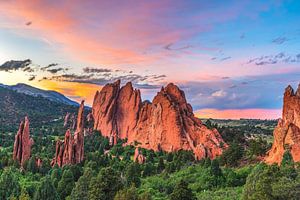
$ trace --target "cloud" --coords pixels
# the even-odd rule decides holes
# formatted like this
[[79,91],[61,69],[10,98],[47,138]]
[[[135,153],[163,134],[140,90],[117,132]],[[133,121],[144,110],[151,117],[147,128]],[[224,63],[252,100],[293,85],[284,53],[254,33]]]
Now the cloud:
[[[153,63],[160,59],[167,57],[172,57],[160,48],[164,44],[172,44],[165,47],[169,50],[180,50],[189,48],[189,45],[173,47],[173,44],[180,44],[193,41],[202,33],[206,33],[220,24],[237,19],[241,17],[251,18],[259,15],[260,12],[272,7],[274,3],[267,4],[254,1],[239,1],[229,4],[210,1],[205,2],[201,1],[146,1],[130,2],[118,1],[118,3],[107,1],[87,1],[75,0],[71,3],[67,1],[56,2],[36,0],[29,0],[25,3],[21,0],[13,1],[0,1],[0,12],[1,18],[8,19],[6,23],[15,31],[22,34],[25,37],[42,39],[48,43],[55,45],[56,49],[61,51],[67,55],[71,55],[73,59],[85,62],[97,64],[112,64]],[[23,27],[27,32],[22,31],[18,25],[21,20],[29,22],[34,19],[34,26],[30,27]],[[199,43],[197,49],[202,47]]]
[[280,53],[272,55],[269,55],[257,57],[252,59],[248,60],[246,64],[254,63],[254,64],[258,66],[267,65],[271,65],[279,63],[299,63],[300,61],[300,54],[294,55],[288,55],[283,52],[280,52]]
[[191,45],[187,45],[178,47],[174,47],[174,43],[171,43],[167,44],[165,47],[164,45],[164,49],[172,51],[175,51],[188,49],[192,47]]
[[228,56],[228,57],[221,58],[220,61],[224,61],[232,58],[230,57],[232,56]]
[[28,80],[28,81],[32,81],[35,80],[36,76],[37,75],[31,75]]
[[189,103],[193,106],[194,110],[209,108],[216,109],[250,109],[254,108],[273,109],[282,109],[282,98],[284,89],[288,84],[295,86],[300,82],[300,72],[293,72],[291,73],[285,73],[269,75],[250,76],[238,77],[232,77],[229,79],[222,79],[202,82],[194,81],[190,81],[183,83],[178,83],[179,87],[184,90]]
[[29,59],[25,59],[27,60],[21,60],[23,61],[18,60],[14,60],[8,61],[4,63],[0,66],[0,71],[7,71],[7,72],[11,71],[15,71],[21,69],[26,69],[26,71],[30,70],[29,65],[33,64],[31,63],[33,62]]
[[33,23],[30,21],[29,21],[24,25],[29,26]]
[[52,74],[56,74],[58,72],[67,70],[67,68],[63,68],[59,67],[61,68],[49,69],[47,69],[47,72],[50,72]]
[[103,68],[95,68],[85,67],[84,69],[83,67],[83,72],[86,73],[103,73],[106,72],[104,73],[111,72],[113,71],[111,69]]
[[272,40],[272,43],[279,45],[280,45],[286,42],[287,41],[289,40],[285,37],[279,36],[281,37],[278,37]]
[[223,97],[227,96],[227,92],[226,92],[222,90],[218,90],[218,91],[212,93],[211,96],[214,97]]
[[43,71],[46,71],[47,69],[60,65],[57,63],[52,63],[44,67],[39,68]]
[[142,75],[131,73],[127,73],[123,71],[123,73],[118,73],[121,71],[114,72],[110,71],[112,72],[96,73],[88,73],[88,75],[84,74],[67,74],[57,75],[49,77],[45,77],[39,81],[47,80],[51,80],[63,82],[89,83],[104,86],[102,85],[120,80],[124,83],[128,82],[132,82],[136,87],[143,89],[152,89],[161,87],[154,83],[164,80],[164,79],[167,76],[163,75]]

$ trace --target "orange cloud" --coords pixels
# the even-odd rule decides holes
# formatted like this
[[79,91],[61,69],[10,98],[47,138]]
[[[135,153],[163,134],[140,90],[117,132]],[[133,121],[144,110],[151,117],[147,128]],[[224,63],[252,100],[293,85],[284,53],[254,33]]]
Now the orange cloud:
[[224,110],[212,109],[202,109],[195,111],[195,115],[200,118],[205,118],[224,119],[238,119],[242,118],[253,119],[278,119],[281,115],[281,109],[260,109],[254,108],[252,109],[228,109]]

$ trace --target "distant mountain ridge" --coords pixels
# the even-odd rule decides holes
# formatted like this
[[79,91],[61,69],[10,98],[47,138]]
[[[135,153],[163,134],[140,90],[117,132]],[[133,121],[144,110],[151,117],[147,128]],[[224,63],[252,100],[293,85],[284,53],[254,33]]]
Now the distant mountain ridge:
[[68,105],[75,106],[79,106],[79,103],[76,102],[71,100],[62,94],[58,92],[50,90],[44,90],[22,83],[21,83],[14,85],[10,86],[8,85],[0,84],[0,87],[3,87],[7,89],[13,90],[19,93],[26,94],[31,96],[38,97],[39,96],[58,103],[62,103]]

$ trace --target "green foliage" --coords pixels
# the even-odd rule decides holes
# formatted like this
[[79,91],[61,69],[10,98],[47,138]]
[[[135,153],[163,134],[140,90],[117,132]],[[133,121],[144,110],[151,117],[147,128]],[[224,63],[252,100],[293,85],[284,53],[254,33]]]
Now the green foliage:
[[120,177],[120,174],[117,172],[112,168],[108,167],[109,168],[102,168],[97,177],[93,178],[92,179],[89,186],[89,193],[88,195],[90,200],[112,200],[117,192],[123,187],[122,181]]
[[42,200],[40,199],[47,200],[60,200],[59,196],[54,186],[53,185],[49,176],[45,176],[47,177],[42,178],[41,183],[37,189],[37,190],[34,196],[34,200]]
[[188,183],[183,180],[181,180],[175,187],[171,195],[170,196],[170,200],[194,200],[196,199],[191,189],[189,188],[188,187]]
[[132,185],[136,185],[134,186],[139,187],[141,182],[140,179],[141,172],[140,167],[138,163],[132,162],[134,163],[129,164],[126,171],[125,175],[126,179],[126,186],[129,187]]
[[23,189],[22,188],[21,193],[19,197],[19,200],[30,200],[31,199],[27,191]]
[[220,157],[220,161],[222,165],[231,166],[237,166],[239,164],[239,160],[243,157],[243,151],[244,151],[243,147],[236,142],[235,142],[231,144],[230,144],[229,148],[225,150],[221,156]]
[[18,181],[18,177],[16,176],[16,172],[14,169],[10,168],[6,168],[1,175],[0,180],[0,199],[7,199],[11,197],[17,197],[19,196],[21,192],[21,188],[19,183]]
[[94,175],[94,173],[92,169],[90,168],[85,168],[85,170],[83,174],[76,183],[74,188],[73,188],[72,192],[70,196],[70,199],[75,200],[88,200],[89,185],[90,185],[91,180]]
[[126,188],[117,192],[116,197],[115,195],[114,200],[140,200],[140,199],[137,192],[136,188],[133,186],[129,187],[131,188]]
[[74,178],[72,171],[69,169],[65,169],[67,170],[64,170],[61,180],[58,183],[57,191],[59,194],[61,199],[65,199],[67,196],[71,194],[72,190],[75,185]]

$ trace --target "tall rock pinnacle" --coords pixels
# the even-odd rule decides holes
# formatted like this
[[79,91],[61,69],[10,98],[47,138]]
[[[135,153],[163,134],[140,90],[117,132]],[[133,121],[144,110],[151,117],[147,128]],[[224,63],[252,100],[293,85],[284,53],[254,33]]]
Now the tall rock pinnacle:
[[154,98],[152,102],[142,102],[140,91],[133,88],[130,82],[120,88],[120,80],[112,84],[108,84],[103,87],[101,91],[96,93],[94,100],[92,109],[93,117],[95,121],[94,125],[94,129],[100,131],[102,135],[110,138],[111,143],[116,144],[117,139],[123,139],[127,138],[127,144],[133,144],[138,141],[141,147],[157,151],[162,150],[169,152],[181,150],[189,150],[193,151],[197,159],[208,157],[212,159],[221,154],[227,146],[216,129],[211,130],[204,126],[200,120],[194,116],[191,105],[187,103],[184,92],[175,85],[171,83],[161,89]]
[[27,116],[26,116],[24,121],[21,121],[18,132],[17,133],[15,137],[13,153],[13,159],[17,161],[23,166],[26,161],[30,158],[31,154],[31,147],[33,144],[34,143],[32,138],[30,138],[29,127],[29,120]]
[[59,167],[65,166],[63,165],[76,164],[82,162],[84,158],[84,101],[82,101],[78,111],[77,122],[76,131],[75,129],[74,138],[73,136],[70,129],[66,130],[65,137],[63,141],[59,140],[56,143],[56,151],[55,156],[52,161],[51,164],[53,167],[56,163]]
[[269,150],[265,159],[266,163],[271,164],[275,163],[280,164],[282,160],[285,151],[290,151],[294,161],[299,163],[300,159],[300,94],[300,84],[295,94],[292,87],[288,86],[285,90],[283,101],[283,106],[282,119],[279,119],[278,124],[273,133],[274,137],[272,148]]

